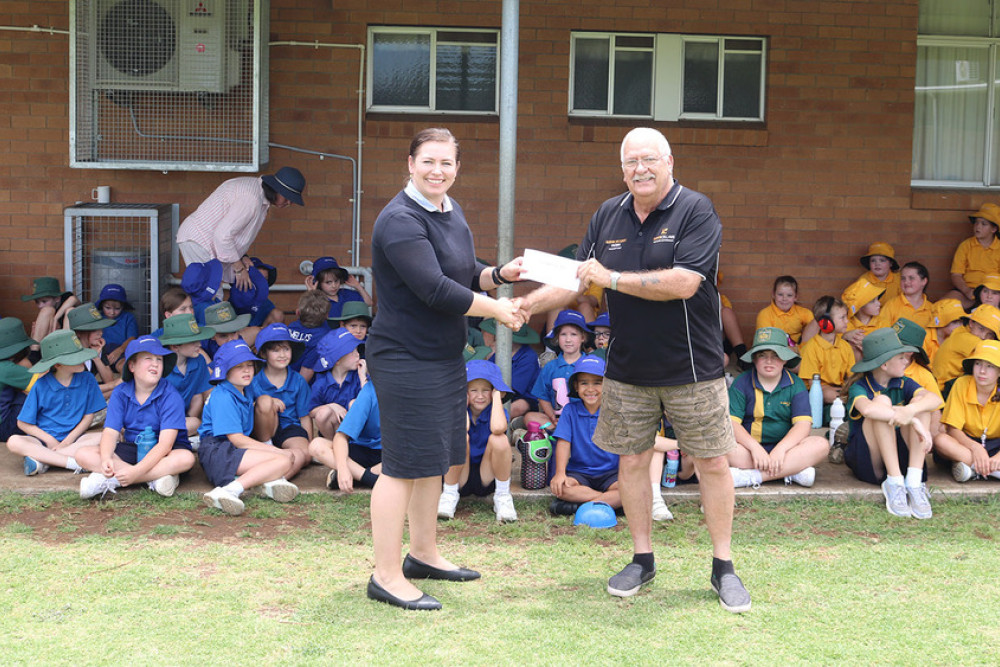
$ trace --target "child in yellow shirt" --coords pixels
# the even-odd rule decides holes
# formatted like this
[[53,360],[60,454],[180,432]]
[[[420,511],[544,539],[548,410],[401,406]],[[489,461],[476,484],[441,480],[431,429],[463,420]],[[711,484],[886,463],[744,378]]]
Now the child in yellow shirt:
[[870,245],[866,254],[861,257],[859,261],[868,271],[859,278],[870,282],[884,290],[880,300],[883,305],[894,298],[901,294],[901,289],[898,263],[895,258],[894,248],[887,242],[875,242]]
[[974,350],[980,340],[997,340],[1000,336],[1000,310],[987,304],[983,304],[974,310],[967,318],[967,329],[958,329],[948,337],[936,353],[932,367],[932,371],[938,382],[943,395],[947,398],[952,382],[962,374],[962,364]]
[[[847,308],[842,301],[832,296],[824,296],[817,300],[812,310],[819,328],[819,333],[801,345],[800,351],[801,363],[797,374],[809,388],[816,373],[820,375],[823,392],[824,410],[823,423],[829,423],[829,406],[839,394],[843,383],[850,373],[850,369],[856,361],[851,345],[841,337],[846,332],[848,324]],[[823,424],[814,424],[817,429]]]
[[788,274],[776,278],[773,285],[771,304],[759,312],[756,319],[756,329],[775,327],[783,330],[789,335],[794,350],[802,342],[814,335],[817,330],[814,326],[812,331],[808,333],[803,332],[814,319],[813,313],[809,310],[796,304],[798,288],[796,279]]
[[935,303],[932,308],[932,322],[927,328],[927,335],[925,339],[924,348],[928,355],[931,365],[942,343],[956,330],[963,327],[962,318],[966,317],[966,313],[958,299],[950,298],[944,298]]
[[951,268],[951,279],[954,289],[944,296],[959,299],[965,308],[971,308],[974,301],[973,290],[980,284],[986,275],[997,273],[1000,268],[1000,240],[997,235],[1000,230],[1000,206],[993,203],[985,203],[969,219],[973,226],[973,235],[960,243],[955,252]]
[[843,336],[854,349],[856,359],[860,359],[864,336],[883,325],[880,317],[881,307],[880,297],[885,293],[882,288],[863,278],[858,280],[847,288],[842,295],[842,301],[848,309],[848,322],[847,331]]

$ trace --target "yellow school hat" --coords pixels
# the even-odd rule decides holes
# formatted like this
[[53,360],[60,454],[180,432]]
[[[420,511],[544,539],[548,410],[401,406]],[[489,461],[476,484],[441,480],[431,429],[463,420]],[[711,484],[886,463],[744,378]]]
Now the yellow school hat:
[[860,278],[849,286],[842,294],[842,300],[847,307],[851,316],[856,315],[860,309],[870,302],[880,297],[885,290],[864,278]]
[[892,267],[892,271],[899,271],[899,266],[895,258],[894,248],[889,243],[883,242],[875,242],[870,245],[866,254],[860,258],[860,262],[863,267],[870,270],[870,258],[873,256],[883,256],[889,259]]
[[959,300],[952,298],[946,298],[940,300],[933,304],[932,309],[933,322],[932,326],[936,328],[942,328],[957,320],[966,317],[967,315]]
[[974,309],[969,317],[970,320],[977,323],[993,332],[1000,339],[1000,309],[988,304],[982,304]]
[[984,203],[977,212],[969,216],[970,222],[974,223],[977,218],[982,218],[992,223],[1000,229],[1000,205],[993,203]]
[[970,356],[963,360],[963,369],[965,373],[971,374],[973,366],[975,360],[981,360],[986,361],[995,366],[1000,367],[1000,341],[987,341],[986,340],[978,342]]

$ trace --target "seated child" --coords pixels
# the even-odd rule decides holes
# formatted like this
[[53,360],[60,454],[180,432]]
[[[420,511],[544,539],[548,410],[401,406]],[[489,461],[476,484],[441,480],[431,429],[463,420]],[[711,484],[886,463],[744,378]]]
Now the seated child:
[[602,397],[605,362],[597,357],[585,356],[579,360],[569,380],[570,392],[577,401],[566,405],[561,419],[553,435],[556,440],[554,459],[555,471],[549,486],[556,498],[550,505],[550,512],[557,515],[573,515],[582,503],[590,501],[603,502],[617,509],[621,507],[618,478],[618,455],[607,452],[594,444],[593,437],[599,416]]
[[1000,394],[997,390],[1000,377],[1000,341],[980,341],[972,353],[963,363],[965,374],[957,379],[945,405],[942,421],[946,428],[934,438],[934,459],[952,464],[952,473],[955,480],[961,483],[974,478],[1000,478]]
[[319,343],[317,347],[318,357],[313,369],[316,373],[312,388],[308,407],[310,416],[314,419],[318,432],[327,439],[332,439],[351,404],[367,381],[366,365],[357,352],[360,341],[347,330],[341,328],[330,332]]
[[195,436],[201,424],[202,411],[211,387],[209,380],[209,368],[201,352],[201,342],[213,337],[215,333],[213,329],[208,327],[199,327],[192,312],[169,316],[165,321],[159,340],[175,357],[175,362],[169,372],[165,373],[167,381],[177,390],[183,402],[187,436]]
[[883,306],[901,293],[900,278],[898,273],[899,267],[894,255],[894,249],[890,244],[883,242],[875,242],[869,246],[867,254],[861,257],[859,261],[868,271],[860,276],[858,281],[863,279],[884,290],[880,299]]
[[[518,331],[512,333],[511,388],[509,415],[512,419],[522,416],[529,412],[538,410],[538,401],[530,394],[540,371],[538,354],[530,345],[539,343],[539,334],[525,323]],[[482,321],[480,325],[485,345],[489,350],[488,360],[495,363],[496,321],[490,318]]]
[[987,304],[983,304],[975,309],[971,314],[964,319],[967,323],[965,329],[958,329],[949,336],[937,351],[932,366],[932,371],[945,398],[953,380],[961,375],[963,362],[973,351],[980,340],[995,340],[1000,338],[1000,310]]
[[973,236],[960,243],[954,254],[950,272],[954,290],[946,294],[944,298],[955,298],[960,300],[964,308],[972,308],[974,301],[973,290],[979,285],[987,274],[995,273],[1000,264],[1000,241],[997,236],[1000,229],[1000,206],[993,203],[984,203],[977,212],[969,216],[972,227]]
[[284,314],[269,298],[270,281],[268,277],[261,273],[260,268],[269,269],[268,275],[274,275],[274,267],[265,264],[258,258],[252,258],[253,265],[245,269],[251,282],[250,287],[245,289],[234,283],[230,288],[229,299],[237,314],[251,314],[250,326],[257,327],[263,327],[273,323],[283,323]]
[[[108,405],[108,412],[98,446],[82,446],[75,455],[83,469],[93,471],[80,481],[80,498],[86,499],[133,484],[148,483],[148,487],[164,497],[172,496],[179,482],[179,475],[195,466],[195,457],[187,438],[183,405],[180,395],[164,377],[169,374],[174,355],[149,334],[133,339],[127,346],[122,374],[123,382],[115,388]],[[139,460],[136,441],[148,426],[156,436],[158,443]]]
[[344,304],[351,301],[363,301],[366,306],[371,307],[372,303],[371,297],[357,278],[340,266],[335,258],[326,256],[314,261],[311,276],[306,278],[306,287],[311,290],[320,290],[327,297],[329,304],[328,318],[339,317]]
[[816,333],[814,327],[810,333],[806,333],[806,328],[814,319],[812,312],[805,308],[796,304],[798,288],[796,279],[788,274],[776,278],[773,284],[771,304],[758,313],[756,321],[756,329],[768,327],[776,327],[784,331],[789,336],[794,348]]
[[932,322],[927,328],[927,334],[924,346],[931,364],[932,363],[941,344],[956,330],[963,326],[962,318],[966,317],[966,313],[962,307],[959,300],[949,298],[940,300],[933,305],[932,312],[933,316]]
[[24,473],[29,476],[45,472],[52,465],[78,472],[83,470],[73,456],[81,446],[98,444],[100,433],[87,433],[95,413],[105,408],[107,404],[93,376],[85,371],[83,362],[96,356],[96,350],[84,348],[73,331],[62,329],[49,334],[41,343],[42,360],[28,370],[32,373],[48,373],[37,380],[28,395],[16,423],[24,435],[12,435],[7,442],[9,451],[24,457]]
[[[757,487],[764,482],[782,478],[786,484],[794,483],[811,488],[815,479],[815,466],[828,454],[829,444],[826,438],[810,435],[812,427],[808,394],[803,381],[785,368],[786,363],[798,361],[797,355],[789,346],[784,332],[776,328],[763,328],[756,331],[751,349],[744,355],[743,361],[753,364],[751,368],[736,378],[729,390],[730,413],[738,447],[727,454],[735,487]],[[846,319],[846,308],[840,314],[840,320]]]
[[103,335],[105,329],[112,324],[113,320],[102,317],[96,306],[91,303],[86,303],[71,310],[67,316],[67,325],[77,336],[84,348],[94,349],[98,353],[95,357],[84,362],[85,369],[94,376],[98,383],[105,400],[109,398],[114,388],[121,382],[116,376],[111,363],[106,353],[106,340]]
[[252,435],[256,440],[269,441],[275,446],[290,451],[293,463],[286,477],[294,477],[311,459],[308,451],[312,430],[312,423],[308,413],[310,387],[300,375],[289,367],[293,357],[298,356],[304,348],[303,344],[293,341],[286,325],[274,323],[262,329],[256,340],[258,355],[265,363],[262,371],[255,375],[249,391],[254,401],[254,427]]
[[342,310],[339,316],[328,318],[328,324],[331,329],[341,327],[348,330],[363,343],[366,339],[372,320],[369,307],[362,302],[354,301],[349,301],[343,304]]
[[347,412],[332,440],[321,436],[313,439],[309,446],[309,452],[315,459],[331,468],[326,480],[327,489],[353,492],[355,482],[366,488],[373,488],[381,471],[382,456],[380,418],[376,394],[372,382],[367,382]]
[[204,312],[204,327],[212,329],[215,333],[211,338],[204,341],[202,346],[212,358],[221,345],[234,340],[241,339],[251,345],[259,329],[247,327],[251,318],[250,314],[237,315],[230,302],[225,301],[212,304]]
[[80,304],[79,299],[71,292],[61,292],[59,280],[53,276],[33,279],[33,294],[20,296],[22,301],[34,301],[39,310],[38,314],[31,327],[31,338],[39,341],[54,331],[63,326],[63,319],[70,309]]
[[889,513],[896,516],[928,519],[933,514],[924,480],[926,476],[925,458],[932,446],[932,437],[929,431],[930,413],[940,407],[941,399],[904,375],[909,362],[904,353],[917,352],[919,348],[903,345],[892,328],[880,328],[868,335],[863,343],[863,359],[852,368],[856,378],[845,387],[847,395],[846,412],[851,426],[844,461],[859,480],[873,484],[880,484]]
[[117,369],[128,342],[138,336],[138,324],[134,316],[130,311],[134,310],[134,306],[128,302],[125,289],[120,285],[114,283],[103,286],[96,304],[97,309],[101,311],[104,317],[112,321],[104,330],[105,347],[103,351],[107,356],[113,368]]
[[296,313],[299,319],[293,322],[289,327],[290,335],[297,341],[304,343],[305,347],[302,356],[292,363],[291,368],[299,372],[307,382],[311,382],[313,378],[313,367],[317,359],[316,347],[321,339],[331,331],[327,319],[329,308],[329,302],[326,296],[318,290],[310,290],[301,295],[298,302]]
[[185,267],[182,279],[181,286],[184,291],[191,299],[196,319],[200,325],[205,325],[205,311],[209,306],[222,300],[222,283],[223,267],[219,260],[213,259],[205,263],[193,263]]
[[210,382],[215,385],[204,408],[200,434],[199,460],[209,480],[215,487],[203,496],[205,504],[233,516],[242,514],[245,508],[240,496],[247,489],[261,485],[265,495],[277,502],[289,502],[299,495],[299,489],[285,478],[292,465],[291,453],[254,439],[250,435],[253,429],[253,402],[247,391],[260,361],[242,340],[233,340],[222,345],[214,357]]
[[[159,300],[159,311],[161,314],[161,324],[174,315],[185,314],[194,314],[194,308],[191,298],[184,290],[179,287],[173,286],[164,291]],[[158,338],[162,335],[163,330],[162,326],[150,334]]]
[[848,323],[846,306],[837,297],[825,296],[816,301],[813,312],[819,327],[819,333],[800,347],[801,363],[798,370],[798,375],[805,383],[808,392],[815,374],[819,374],[823,390],[824,412],[823,424],[816,424],[812,426],[818,428],[828,423],[829,417],[829,406],[839,394],[842,385],[855,361],[853,349],[842,337],[846,331]]
[[843,292],[841,300],[848,309],[848,322],[847,331],[842,337],[853,347],[856,359],[860,359],[864,337],[872,331],[883,326],[880,316],[881,308],[881,298],[884,293],[882,288],[867,280],[858,279]]
[[28,393],[40,376],[29,371],[31,364],[28,359],[30,348],[38,343],[26,335],[23,322],[13,317],[0,318],[0,441],[6,441],[14,434],[25,435],[17,426],[17,419]]
[[[926,332],[920,325],[905,318],[901,318],[892,324],[892,328],[897,334],[902,344],[917,348],[917,352],[909,352],[903,353],[909,363],[905,370],[904,375],[918,383],[922,388],[939,396],[943,405],[944,399],[936,379],[930,369],[929,358],[923,346],[926,336]],[[941,430],[941,408],[931,412],[928,429],[933,437]]]
[[583,346],[588,335],[591,331],[584,318],[578,311],[566,309],[560,312],[551,331],[547,334],[546,338],[554,341],[558,347],[559,352],[556,358],[543,366],[531,390],[531,396],[539,402],[539,412],[530,411],[524,417],[525,422],[534,421],[542,424],[542,428],[551,432],[566,404],[573,400],[568,391],[568,379],[574,372],[575,364],[583,355]]
[[[919,262],[912,261],[903,265],[899,273],[900,285],[901,292],[899,296],[886,300],[881,309],[881,317],[884,322],[894,322],[902,317],[927,328],[933,320],[932,308],[933,304],[927,297],[925,292],[929,279],[929,273],[926,267]],[[998,302],[1000,302],[1000,292],[997,292]]]
[[599,357],[606,360],[607,352],[610,345],[611,330],[610,327],[610,315],[606,312],[599,315],[594,321],[588,322],[588,325],[593,332],[593,349],[588,354]]
[[1000,276],[996,275],[986,275],[973,292],[973,308],[984,303],[1000,308]]
[[673,516],[662,497],[661,486],[663,479],[666,456],[668,452],[677,450],[679,458],[679,463],[676,481],[681,483],[698,481],[695,475],[693,459],[679,451],[679,447],[673,427],[664,416],[661,420],[660,428],[654,437],[654,443],[650,466],[650,481],[652,485],[652,520],[657,521],[673,520]]
[[503,405],[503,393],[510,391],[495,363],[484,360],[473,360],[466,363],[467,379],[468,429],[466,460],[461,464],[451,466],[444,477],[443,489],[438,506],[438,518],[453,519],[460,496],[475,495],[483,498],[491,493],[497,522],[517,521],[517,516],[510,490],[512,455],[512,447],[507,435],[508,420]]

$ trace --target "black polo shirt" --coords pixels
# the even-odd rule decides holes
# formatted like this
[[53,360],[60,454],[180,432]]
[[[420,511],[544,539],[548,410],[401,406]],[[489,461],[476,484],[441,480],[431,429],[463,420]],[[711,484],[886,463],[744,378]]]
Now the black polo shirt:
[[594,257],[609,269],[626,272],[672,268],[690,271],[704,277],[695,295],[686,300],[652,301],[610,290],[605,291],[611,323],[611,342],[608,353],[606,376],[618,381],[641,386],[671,386],[716,379],[724,374],[720,304],[716,281],[722,225],[708,197],[684,187],[675,181],[667,196],[641,225],[634,210],[632,194],[628,193],[605,201],[591,219],[586,236],[578,248],[577,260]]

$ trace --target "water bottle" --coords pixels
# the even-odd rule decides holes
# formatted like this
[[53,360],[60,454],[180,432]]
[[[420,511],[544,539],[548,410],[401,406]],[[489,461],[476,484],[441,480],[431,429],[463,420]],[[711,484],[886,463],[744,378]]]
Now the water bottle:
[[836,432],[843,422],[845,415],[845,407],[840,397],[836,397],[831,406],[830,415],[830,426],[828,435],[831,446],[833,446]]
[[533,421],[529,421],[527,424],[527,431],[524,439],[529,442],[535,440],[541,439],[543,436],[540,423]]
[[136,462],[141,461],[158,442],[158,438],[151,426],[146,426],[136,439],[135,442],[137,452],[136,457]]
[[673,488],[676,484],[679,465],[680,451],[675,449],[666,451],[666,463],[662,479],[661,486],[668,488]]
[[821,428],[823,419],[823,394],[820,373],[813,374],[812,383],[809,392],[809,401],[811,410],[812,424],[812,428]]

